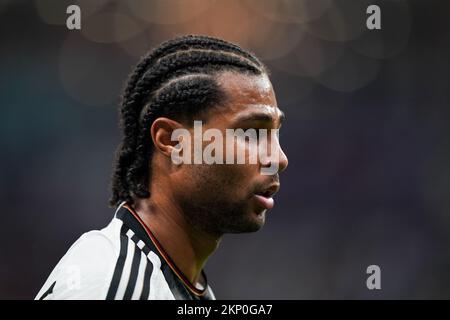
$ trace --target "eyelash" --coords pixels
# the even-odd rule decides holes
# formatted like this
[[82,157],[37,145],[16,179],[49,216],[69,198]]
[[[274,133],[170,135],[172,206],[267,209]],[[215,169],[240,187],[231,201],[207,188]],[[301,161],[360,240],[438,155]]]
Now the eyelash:
[[[258,141],[259,141],[260,137],[259,132],[259,128],[248,128],[243,130],[253,129],[257,132],[256,133]],[[281,135],[281,131],[279,128],[277,132],[278,139],[280,139]]]

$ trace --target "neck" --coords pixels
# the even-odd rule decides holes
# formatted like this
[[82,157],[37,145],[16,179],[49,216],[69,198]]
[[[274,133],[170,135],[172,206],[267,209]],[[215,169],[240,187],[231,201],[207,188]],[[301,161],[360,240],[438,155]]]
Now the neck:
[[152,194],[150,198],[136,200],[134,208],[136,212],[155,236],[166,252],[180,270],[193,285],[200,281],[201,273],[209,257],[217,248],[220,242],[221,238],[210,235],[195,228],[187,222],[181,208],[174,203],[174,198],[170,196],[170,192],[157,192]]

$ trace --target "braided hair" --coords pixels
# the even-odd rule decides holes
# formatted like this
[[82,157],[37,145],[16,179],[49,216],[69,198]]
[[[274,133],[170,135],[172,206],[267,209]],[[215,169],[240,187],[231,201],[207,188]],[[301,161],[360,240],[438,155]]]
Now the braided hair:
[[186,119],[194,117],[203,111],[224,101],[226,97],[217,82],[217,74],[224,71],[236,71],[242,73],[255,75],[268,74],[267,68],[251,53],[234,44],[216,38],[205,36],[189,35],[176,38],[165,42],[142,58],[128,78],[122,97],[120,109],[120,125],[123,135],[121,143],[116,152],[111,183],[112,196],[109,202],[110,206],[114,207],[125,201],[132,204],[135,198],[147,198],[151,196],[148,189],[151,173],[150,162],[153,148],[153,144],[149,140],[149,130],[154,120],[161,116]]

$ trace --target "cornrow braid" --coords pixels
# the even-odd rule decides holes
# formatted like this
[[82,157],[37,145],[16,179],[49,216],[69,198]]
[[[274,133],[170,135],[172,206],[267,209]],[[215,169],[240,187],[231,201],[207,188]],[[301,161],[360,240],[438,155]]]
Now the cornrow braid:
[[109,202],[110,206],[114,207],[125,201],[132,204],[136,198],[147,198],[151,196],[148,189],[151,176],[150,164],[153,146],[148,136],[149,129],[155,119],[162,116],[189,119],[212,107],[224,102],[226,98],[225,94],[218,84],[216,78],[218,73],[225,71],[234,71],[252,75],[268,74],[267,68],[251,53],[234,44],[218,39],[206,36],[188,35],[167,41],[151,51],[140,60],[129,77],[123,93],[120,109],[120,125],[123,135],[122,140],[117,150],[111,182],[112,196]]

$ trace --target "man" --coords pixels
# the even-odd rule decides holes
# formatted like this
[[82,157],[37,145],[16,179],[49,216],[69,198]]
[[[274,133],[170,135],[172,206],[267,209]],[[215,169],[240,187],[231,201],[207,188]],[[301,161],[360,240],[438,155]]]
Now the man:
[[[198,163],[174,162],[173,157],[183,139],[173,139],[175,131],[182,129],[189,133],[194,131],[194,121],[201,121],[203,130],[213,129],[224,134],[228,129],[278,130],[284,116],[277,103],[265,66],[252,54],[231,43],[205,36],[185,36],[165,42],[142,59],[130,76],[124,92],[121,108],[121,126],[124,138],[118,149],[112,183],[112,197],[109,205],[117,208],[114,218],[105,229],[86,233],[76,241],[55,268],[38,294],[36,299],[215,299],[203,269],[209,257],[217,248],[224,233],[255,232],[264,225],[266,211],[274,206],[272,197],[279,189],[279,173],[287,167],[287,159],[279,144],[278,135],[272,135],[266,142],[272,147],[270,156],[260,157],[256,163]],[[249,142],[244,139],[235,139],[230,142],[235,152],[249,149]],[[262,174],[262,168],[277,168],[270,174]],[[206,147],[207,141],[201,139],[201,146]]]

